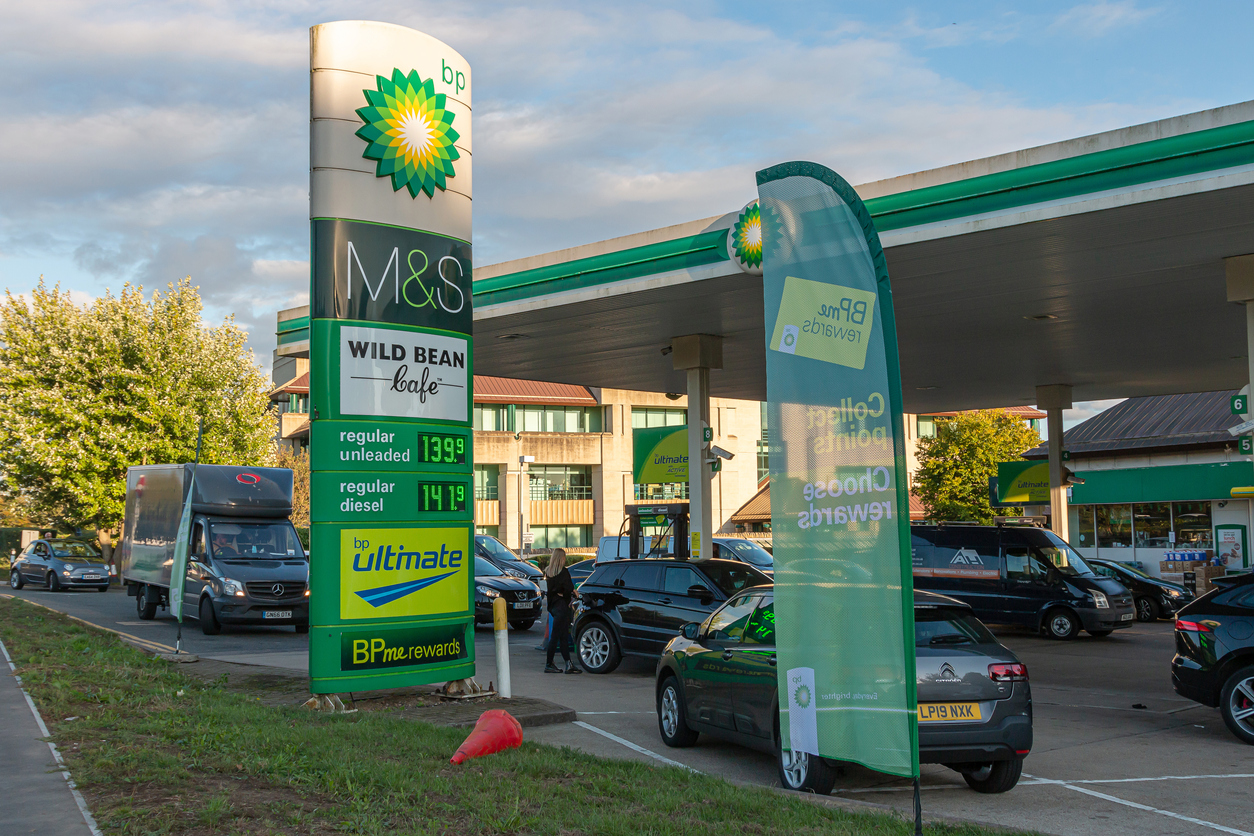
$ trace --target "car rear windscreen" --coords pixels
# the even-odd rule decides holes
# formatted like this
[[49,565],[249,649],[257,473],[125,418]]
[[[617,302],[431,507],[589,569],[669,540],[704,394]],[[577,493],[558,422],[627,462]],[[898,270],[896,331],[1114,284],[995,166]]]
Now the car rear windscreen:
[[915,607],[915,633],[916,647],[929,647],[952,645],[995,644],[996,640],[989,630],[968,610],[952,607]]

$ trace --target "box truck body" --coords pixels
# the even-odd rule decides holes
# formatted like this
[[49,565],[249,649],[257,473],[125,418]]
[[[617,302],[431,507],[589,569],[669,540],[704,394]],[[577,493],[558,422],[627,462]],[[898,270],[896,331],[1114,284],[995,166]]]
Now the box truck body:
[[[308,628],[308,558],[291,523],[293,477],[291,469],[200,465],[196,470],[192,498],[192,527],[184,595],[184,615],[199,619],[205,633],[216,633],[221,624],[287,624],[304,633]],[[151,620],[160,606],[168,607],[175,541],[192,478],[192,464],[137,466],[128,470],[122,539],[119,549],[120,574],[129,594],[137,599],[138,617]]]

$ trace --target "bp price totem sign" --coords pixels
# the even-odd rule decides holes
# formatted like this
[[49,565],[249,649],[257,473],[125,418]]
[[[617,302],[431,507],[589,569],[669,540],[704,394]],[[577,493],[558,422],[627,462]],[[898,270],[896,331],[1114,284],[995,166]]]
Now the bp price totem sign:
[[851,187],[833,171],[812,163],[796,162],[758,172],[763,251],[768,411],[778,677],[783,749],[851,761],[894,775],[918,776],[913,599],[900,381],[891,293],[885,259],[868,211]]
[[311,565],[310,675],[314,693],[379,689],[473,676],[473,598],[472,387],[470,67],[458,53],[427,35],[395,25],[349,20],[311,29]]

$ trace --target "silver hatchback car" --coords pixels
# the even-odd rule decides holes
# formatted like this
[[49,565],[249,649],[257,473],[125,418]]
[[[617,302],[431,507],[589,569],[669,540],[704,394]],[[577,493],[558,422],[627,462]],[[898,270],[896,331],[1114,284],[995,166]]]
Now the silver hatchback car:
[[90,588],[105,592],[109,590],[110,572],[100,555],[92,545],[78,540],[54,538],[33,541],[16,557],[10,571],[10,586],[15,589],[21,589],[27,583],[46,585],[50,592],[76,588]]

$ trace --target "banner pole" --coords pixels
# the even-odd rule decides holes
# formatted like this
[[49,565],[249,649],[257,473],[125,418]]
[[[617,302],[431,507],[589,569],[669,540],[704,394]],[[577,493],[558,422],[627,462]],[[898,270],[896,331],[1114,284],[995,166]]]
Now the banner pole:
[[917,776],[913,778],[914,801],[915,827],[915,836],[922,836],[923,833],[922,824],[921,793],[920,780]]
[[[194,490],[195,478],[196,470],[198,466],[203,436],[203,416],[199,422],[198,435],[191,484],[189,487],[189,495],[186,502],[191,503],[191,494]],[[183,623],[183,613],[182,608],[180,605],[178,616],[176,636],[176,655],[181,654],[181,630]]]

